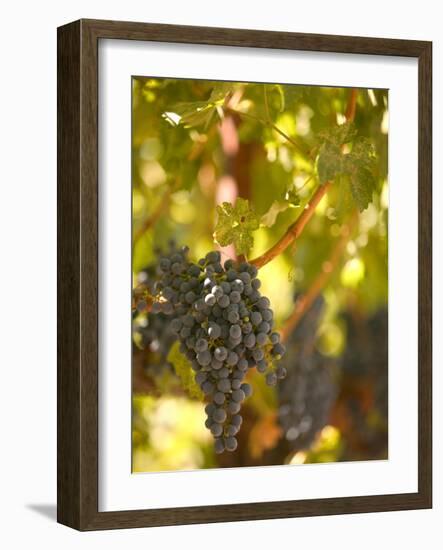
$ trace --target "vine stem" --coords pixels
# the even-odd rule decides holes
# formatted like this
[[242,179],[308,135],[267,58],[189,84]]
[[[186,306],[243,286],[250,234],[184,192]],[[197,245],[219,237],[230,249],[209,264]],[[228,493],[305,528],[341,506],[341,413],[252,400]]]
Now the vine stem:
[[349,122],[353,121],[355,117],[356,107],[357,101],[358,91],[356,88],[352,88],[350,92],[350,96],[348,102],[345,114],[346,120]]
[[169,203],[171,192],[170,188],[166,191],[165,191],[157,207],[151,215],[151,216],[146,219],[140,227],[134,234],[133,239],[133,245],[137,244],[136,243],[144,234],[147,231],[156,224],[159,219],[166,209]]
[[323,197],[327,192],[332,183],[328,181],[318,187],[312,196],[309,202],[306,206],[301,214],[293,224],[288,228],[286,232],[275,245],[262,255],[249,262],[259,268],[261,268],[280,254],[295,240],[300,236],[304,228],[314,214],[315,209]]
[[358,219],[358,215],[356,211],[348,223],[341,226],[341,234],[332,250],[328,259],[322,264],[322,269],[312,283],[306,293],[301,296],[296,301],[292,313],[286,320],[283,326],[280,330],[280,335],[283,342],[289,336],[305,313],[311,306],[331,277],[339,263],[343,252],[347,244]]

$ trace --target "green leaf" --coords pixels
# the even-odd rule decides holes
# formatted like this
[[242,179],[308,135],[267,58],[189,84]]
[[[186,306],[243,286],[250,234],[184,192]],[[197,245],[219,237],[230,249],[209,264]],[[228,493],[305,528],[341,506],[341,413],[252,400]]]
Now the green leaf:
[[218,218],[214,233],[214,240],[221,246],[227,246],[234,243],[237,253],[247,255],[253,244],[252,232],[259,228],[260,218],[249,206],[249,200],[238,198],[234,207],[231,203],[225,202],[217,206],[217,210]]
[[352,123],[346,123],[339,126],[335,126],[319,133],[320,138],[326,143],[330,143],[340,147],[341,146],[352,141],[356,137],[357,131],[355,127]]
[[340,147],[336,144],[328,142],[325,142],[320,149],[317,162],[317,170],[320,183],[323,184],[328,181],[332,181],[342,170],[342,160],[343,156]]
[[226,96],[233,88],[232,83],[225,83],[221,82],[215,84],[207,101],[183,102],[176,104],[167,112],[162,115],[175,125],[181,125],[187,128],[203,126],[206,130],[218,111],[219,106],[223,104]]
[[211,103],[198,101],[200,102],[180,103],[175,105],[171,110],[180,117],[179,124],[180,124],[186,127],[190,127],[207,126],[211,120],[216,110],[216,106]]
[[[321,185],[328,181],[335,181],[344,188],[340,190],[339,203],[336,207],[338,212],[349,208],[349,200],[351,196],[361,212],[366,209],[372,200],[372,196],[376,185],[373,173],[375,162],[375,153],[372,143],[366,138],[361,137],[355,138],[355,130],[352,125],[346,124],[322,133],[325,140],[320,148],[317,163],[317,171]],[[342,149],[343,145],[353,140],[351,152],[343,155]]]
[[222,104],[226,96],[234,90],[238,86],[234,83],[230,82],[216,82],[212,90],[209,100],[210,103],[217,103]]
[[349,174],[351,179],[350,183],[352,196],[360,211],[365,210],[372,201],[373,193],[376,187],[376,181],[373,173],[375,162],[375,152],[372,144],[367,138],[357,138],[353,144],[351,153],[345,156],[345,171]]
[[365,210],[371,202],[373,193],[375,189],[375,180],[374,176],[370,170],[364,166],[358,166],[351,176],[351,192],[354,199],[357,204],[360,211]]
[[177,340],[172,346],[168,354],[167,361],[172,364],[176,373],[181,380],[182,386],[191,398],[197,399],[203,401],[204,399],[204,395],[200,388],[195,381],[193,370],[189,361],[179,350],[180,345]]

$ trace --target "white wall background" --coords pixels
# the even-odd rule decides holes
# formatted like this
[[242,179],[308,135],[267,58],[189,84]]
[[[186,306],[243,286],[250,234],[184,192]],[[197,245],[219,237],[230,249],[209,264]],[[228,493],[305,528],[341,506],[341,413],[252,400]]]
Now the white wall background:
[[[442,310],[442,235],[442,152],[443,42],[439,3],[431,0],[391,2],[376,0],[365,3],[347,0],[317,0],[313,2],[274,0],[268,3],[225,0],[217,3],[204,0],[145,2],[106,0],[79,0],[69,3],[41,1],[6,3],[2,9],[0,109],[0,237],[0,363],[1,373],[0,400],[1,438],[0,469],[0,542],[7,548],[21,548],[30,545],[49,548],[94,548],[103,543],[108,549],[144,545],[154,548],[242,548],[243,544],[253,545],[256,550],[282,545],[320,549],[353,549],[439,547],[442,539],[443,491],[441,468],[443,461],[443,408],[441,402]],[[434,279],[434,351],[434,510],[180,527],[94,533],[78,533],[55,523],[56,479],[56,166],[56,27],[81,17],[292,31],[434,40],[434,238],[435,242]]]

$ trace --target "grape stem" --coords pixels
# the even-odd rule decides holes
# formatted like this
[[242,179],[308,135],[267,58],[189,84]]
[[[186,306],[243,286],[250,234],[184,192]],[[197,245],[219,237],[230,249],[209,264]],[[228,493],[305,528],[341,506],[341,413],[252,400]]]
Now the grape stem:
[[285,341],[286,339],[295,328],[303,316],[309,309],[322,290],[328,282],[333,274],[339,263],[343,253],[358,219],[358,213],[356,210],[349,220],[347,224],[343,224],[340,230],[341,234],[332,250],[328,259],[322,264],[322,269],[312,283],[307,292],[298,298],[295,303],[294,308],[290,316],[288,317],[280,331],[281,340]]

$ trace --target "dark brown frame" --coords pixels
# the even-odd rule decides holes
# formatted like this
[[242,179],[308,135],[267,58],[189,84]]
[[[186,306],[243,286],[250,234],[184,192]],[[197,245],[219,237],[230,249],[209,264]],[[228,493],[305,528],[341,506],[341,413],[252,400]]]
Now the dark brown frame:
[[[432,507],[432,247],[432,42],[357,37],[322,35],[91,20],[80,20],[58,28],[58,481],[58,522],[80,530],[92,530],[339,514],[428,508]],[[414,493],[307,500],[109,512],[98,512],[98,245],[98,124],[98,43],[99,39],[118,39],[248,47],[412,57],[419,58],[419,163],[418,174],[419,196],[419,362],[418,390],[419,406],[418,447],[418,492]]]

